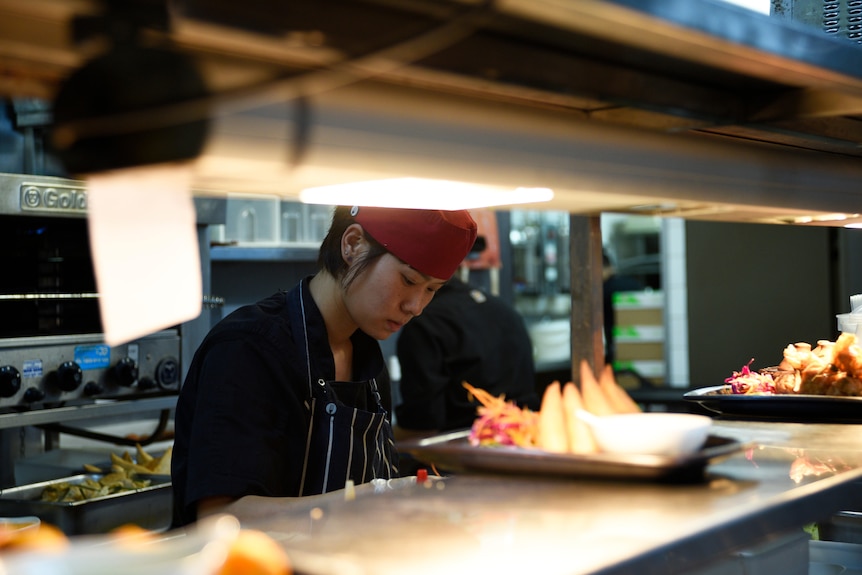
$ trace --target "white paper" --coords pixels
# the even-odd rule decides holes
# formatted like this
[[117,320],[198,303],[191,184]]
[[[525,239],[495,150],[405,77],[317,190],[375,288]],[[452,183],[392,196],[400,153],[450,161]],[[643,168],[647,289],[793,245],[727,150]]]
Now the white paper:
[[187,166],[170,164],[121,170],[87,177],[89,232],[105,342],[110,345],[118,345],[198,317],[202,308],[202,286],[199,247],[197,238],[195,209],[190,189],[191,171]]

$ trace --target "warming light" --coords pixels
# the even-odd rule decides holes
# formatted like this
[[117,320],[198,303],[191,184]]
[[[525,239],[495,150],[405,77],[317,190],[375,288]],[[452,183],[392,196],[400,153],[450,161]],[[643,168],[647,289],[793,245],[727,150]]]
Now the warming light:
[[799,224],[818,223],[839,222],[859,217],[859,214],[835,213],[831,213],[827,214],[823,214],[808,216],[802,216],[793,218],[792,223]]
[[554,192],[547,188],[508,188],[454,181],[418,178],[394,178],[392,179],[366,181],[307,188],[300,192],[300,200],[305,203],[332,205],[362,205],[378,207],[451,210],[546,202],[554,198]]

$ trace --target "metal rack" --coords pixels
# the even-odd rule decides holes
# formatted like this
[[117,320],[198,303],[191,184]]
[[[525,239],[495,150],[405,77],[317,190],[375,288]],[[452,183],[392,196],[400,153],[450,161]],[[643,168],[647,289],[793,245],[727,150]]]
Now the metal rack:
[[138,399],[134,401],[122,400],[105,400],[90,404],[72,406],[56,407],[49,409],[35,409],[31,411],[25,411],[5,413],[0,414],[0,429],[16,428],[26,426],[35,426],[53,423],[60,421],[66,422],[87,420],[95,418],[129,415],[174,408],[177,400],[177,395]]

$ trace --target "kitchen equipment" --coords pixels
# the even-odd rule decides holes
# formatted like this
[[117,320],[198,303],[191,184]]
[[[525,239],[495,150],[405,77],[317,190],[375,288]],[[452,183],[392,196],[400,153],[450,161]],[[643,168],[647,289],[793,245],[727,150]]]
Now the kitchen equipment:
[[[0,173],[0,282],[0,451],[9,456],[0,457],[0,488],[18,485],[14,474],[17,461],[59,448],[61,438],[83,437],[110,445],[146,444],[169,436],[170,419],[188,359],[211,326],[209,314],[114,347],[104,342],[97,289],[90,247],[87,213],[88,197],[84,182],[57,177]],[[208,245],[209,224],[225,224],[225,202],[196,197],[197,236],[202,246]],[[149,423],[147,431],[134,438],[126,437],[135,427],[104,433],[99,425],[116,422],[124,424]],[[139,265],[133,273],[161,276],[159,267]],[[219,297],[201,295],[208,308],[220,305]],[[209,261],[203,260],[204,289],[209,289]],[[165,282],[176,281],[163,273]]]
[[162,475],[145,476],[152,482],[147,487],[74,502],[47,502],[40,499],[42,492],[47,488],[61,483],[82,484],[87,478],[98,479],[100,474],[79,474],[73,476],[0,490],[0,515],[9,516],[17,515],[36,516],[43,522],[54,525],[68,535],[93,534],[106,533],[120,526],[132,523],[145,529],[162,530],[170,526],[172,508],[172,487],[170,476]]
[[[6,271],[0,275],[0,386],[0,410],[66,405],[85,400],[177,393],[181,374],[179,329],[170,329],[118,346],[110,347],[103,342],[96,285],[90,251],[86,214],[87,192],[82,182],[50,177],[0,174],[0,263]],[[140,269],[141,274],[158,273],[158,270]]]
[[701,449],[687,455],[667,456],[661,455],[596,453],[586,455],[553,453],[541,450],[516,447],[491,447],[471,445],[468,440],[469,429],[430,437],[399,442],[399,451],[409,453],[418,460],[446,471],[492,473],[508,475],[549,476],[576,478],[604,478],[622,480],[662,482],[695,482],[702,481],[705,467],[745,448],[745,444],[731,439],[718,436],[708,436]]
[[743,394],[730,394],[728,384],[695,389],[682,394],[685,400],[694,402],[711,411],[721,415],[754,419],[807,423],[813,422],[850,423],[862,423],[862,397],[797,394],[779,394],[765,395]]

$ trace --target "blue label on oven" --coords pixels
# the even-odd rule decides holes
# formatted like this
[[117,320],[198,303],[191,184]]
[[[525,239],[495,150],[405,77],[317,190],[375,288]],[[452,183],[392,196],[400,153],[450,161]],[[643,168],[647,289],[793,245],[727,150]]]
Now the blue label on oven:
[[43,376],[43,365],[41,360],[37,359],[35,360],[24,360],[22,367],[22,378],[39,378]]
[[87,370],[107,368],[110,364],[110,345],[99,345],[77,346],[74,353],[74,361],[80,366],[82,370]]

